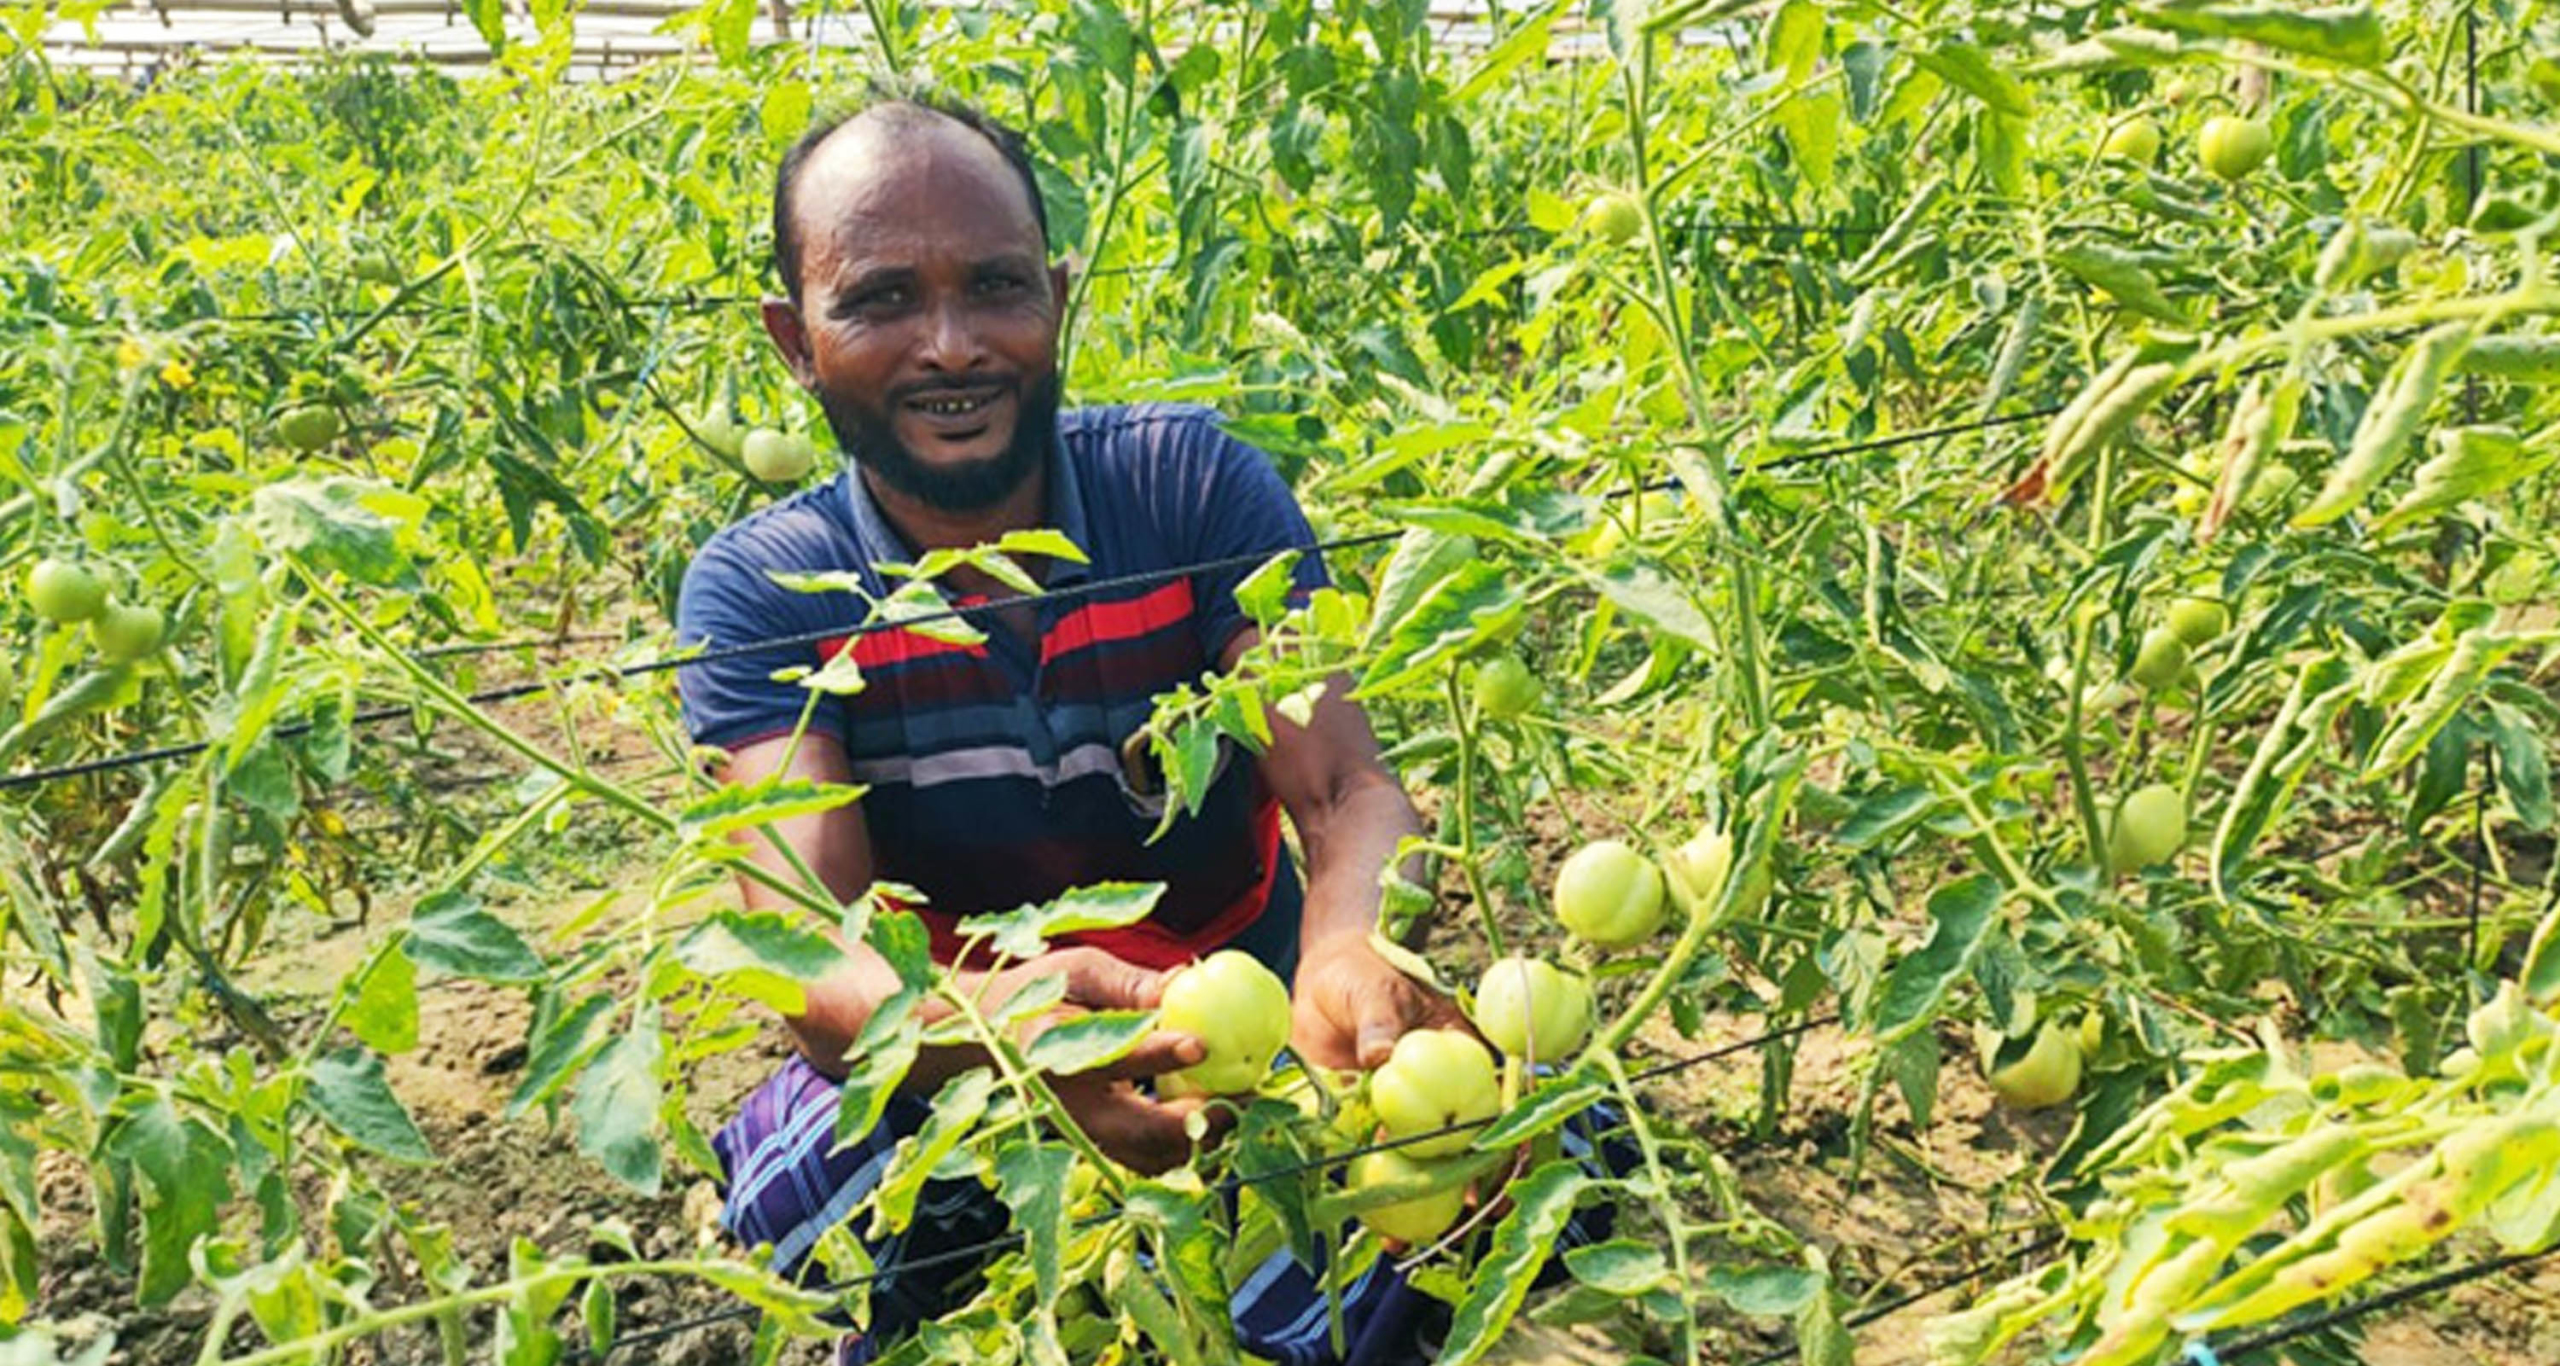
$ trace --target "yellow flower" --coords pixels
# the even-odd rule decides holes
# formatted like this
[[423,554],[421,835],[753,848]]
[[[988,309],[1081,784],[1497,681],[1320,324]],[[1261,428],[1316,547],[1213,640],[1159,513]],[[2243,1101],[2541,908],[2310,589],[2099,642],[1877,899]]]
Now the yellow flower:
[[115,350],[118,367],[128,370],[139,368],[147,358],[147,352],[140,340],[132,337],[125,337]]
[[195,377],[191,369],[183,360],[174,358],[164,364],[160,372],[160,379],[172,388],[183,389],[190,387],[195,383]]

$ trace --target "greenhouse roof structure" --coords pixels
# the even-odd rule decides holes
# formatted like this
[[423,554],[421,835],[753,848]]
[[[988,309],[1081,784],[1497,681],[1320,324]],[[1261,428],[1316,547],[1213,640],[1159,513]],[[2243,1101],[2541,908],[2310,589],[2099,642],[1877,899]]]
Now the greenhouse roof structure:
[[[42,39],[49,56],[58,63],[146,78],[172,64],[241,54],[289,62],[340,52],[375,52],[462,70],[490,63],[491,49],[460,0],[116,0],[90,20],[58,19]],[[699,27],[686,21],[701,8],[690,0],[589,0],[576,13],[573,70],[580,76],[607,75],[649,61],[707,51]],[[854,48],[867,44],[870,29],[857,0],[756,0],[751,41]],[[1435,0],[1430,10],[1442,44],[1461,48],[1489,46],[1497,30],[1485,0]],[[1551,57],[1594,55],[1606,49],[1598,27],[1567,17],[1552,28]],[[499,0],[508,32],[530,40],[536,28],[527,0]],[[978,0],[924,0],[946,8]]]

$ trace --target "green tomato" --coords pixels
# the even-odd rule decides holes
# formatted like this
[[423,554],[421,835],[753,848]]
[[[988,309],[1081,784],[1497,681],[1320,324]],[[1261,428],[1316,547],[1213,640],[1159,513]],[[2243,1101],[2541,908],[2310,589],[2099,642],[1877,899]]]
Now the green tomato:
[[1634,240],[1644,229],[1643,207],[1631,193],[1611,192],[1597,197],[1585,209],[1582,220],[1585,230],[1598,239],[1612,245],[1624,245]]
[[[1387,1062],[1370,1077],[1368,1095],[1377,1119],[1390,1138],[1402,1140],[1455,1125],[1479,1123],[1492,1118],[1500,1109],[1500,1085],[1493,1055],[1474,1037],[1456,1030],[1428,1029],[1409,1032],[1398,1040]],[[1465,1150],[1473,1141],[1473,1131],[1465,1129],[1402,1145],[1402,1150],[1416,1157],[1441,1156]]]
[[343,433],[343,421],[333,408],[320,404],[307,404],[287,411],[277,420],[276,430],[285,443],[296,450],[307,453],[321,450],[336,440]]
[[1224,949],[1180,971],[1165,986],[1160,1005],[1159,1028],[1199,1038],[1206,1051],[1201,1062],[1163,1077],[1160,1083],[1170,1094],[1232,1095],[1252,1091],[1264,1078],[1291,1033],[1291,1005],[1287,990],[1277,976],[1246,952]]
[[2144,634],[2127,677],[2134,683],[2148,691],[2159,692],[2175,687],[2185,676],[2189,662],[2187,645],[2178,634],[2166,627],[2153,627]]
[[1537,1062],[1556,1062],[1578,1051],[1589,1034],[1592,1022],[1592,991],[1586,980],[1540,959],[1512,955],[1494,962],[1486,971],[1476,990],[1473,1020],[1488,1042],[1504,1054]]
[[380,247],[370,247],[358,250],[353,259],[353,273],[360,282],[396,287],[403,281],[399,265],[388,251]]
[[107,586],[99,576],[80,563],[49,557],[39,560],[28,572],[25,588],[31,607],[42,619],[63,625],[95,619],[107,606]]
[[2102,146],[2102,155],[2144,166],[2150,165],[2156,160],[2163,143],[2163,135],[2158,123],[2147,116],[2137,116],[2117,126],[2110,132]]
[[[1383,1237],[1412,1245],[1432,1242],[1456,1224],[1464,1208],[1464,1186],[1453,1186],[1413,1199],[1364,1209],[1357,1215],[1364,1226]],[[1349,1165],[1345,1177],[1352,1191],[1401,1186],[1426,1179],[1432,1168],[1400,1151],[1386,1150],[1363,1154]]]
[[165,622],[159,610],[148,605],[134,606],[111,602],[88,624],[92,642],[103,660],[119,664],[136,662],[154,653],[161,645],[165,632]]
[[2274,148],[2272,133],[2264,122],[2230,115],[2218,115],[2206,121],[2199,133],[2198,148],[2201,161],[2207,170],[2226,181],[2237,182],[2247,177],[2268,159]]
[[715,405],[687,418],[686,424],[696,442],[714,454],[730,460],[740,459],[745,433],[725,406]]
[[2064,1025],[2060,1018],[2048,1018],[2041,1026],[2033,1044],[2022,1058],[1989,1071],[1988,1081],[1998,1100],[2016,1110],[2036,1110],[2067,1102],[2077,1091],[2082,1076],[2083,1060],[2078,1029]]
[[741,459],[752,476],[765,483],[794,483],[806,478],[814,466],[815,448],[806,436],[760,427],[747,432],[741,446]]
[[2107,857],[2110,868],[2121,873],[2167,861],[2184,846],[2189,831],[2184,795],[2173,785],[2158,783],[2145,786],[2126,796],[2117,809],[2108,837]]
[[1670,896],[1685,911],[1694,913],[1701,905],[1710,908],[1720,899],[1732,868],[1734,852],[1730,835],[1709,825],[1673,851],[1663,867]]
[[2168,608],[2164,618],[2169,630],[2184,644],[2190,647],[2201,647],[2220,637],[2229,628],[2230,618],[2227,608],[2220,601],[2208,598],[2188,597],[2175,600]]
[[1484,716],[1498,720],[1514,719],[1531,711],[1540,698],[1541,684],[1518,655],[1505,652],[1492,657],[1477,668],[1474,685],[1474,698],[1477,708]]
[[1584,846],[1567,858],[1558,872],[1554,892],[1555,911],[1566,929],[1582,940],[1601,949],[1623,949],[1642,942],[1659,930],[1665,918],[1665,883],[1660,869],[1640,852],[1617,840],[1600,840]]

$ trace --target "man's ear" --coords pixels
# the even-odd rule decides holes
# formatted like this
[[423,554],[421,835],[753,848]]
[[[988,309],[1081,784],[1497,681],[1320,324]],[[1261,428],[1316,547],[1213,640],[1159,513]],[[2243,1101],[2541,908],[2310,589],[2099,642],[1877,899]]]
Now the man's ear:
[[1071,297],[1071,267],[1067,260],[1061,259],[1050,266],[1049,274],[1053,297],[1053,309],[1058,316],[1063,317]]
[[796,381],[806,390],[814,390],[815,379],[807,333],[797,307],[786,298],[765,298],[761,305],[761,317],[766,330]]

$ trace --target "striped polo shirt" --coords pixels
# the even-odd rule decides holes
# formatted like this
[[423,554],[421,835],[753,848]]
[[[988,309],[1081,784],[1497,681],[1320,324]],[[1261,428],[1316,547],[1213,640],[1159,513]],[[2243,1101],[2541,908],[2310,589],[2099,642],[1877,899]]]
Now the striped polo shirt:
[[[1144,404],[1062,411],[1048,479],[1049,520],[1090,562],[1049,561],[1046,597],[1036,604],[1037,644],[1023,640],[986,613],[967,617],[986,639],[963,646],[904,629],[852,634],[866,607],[849,593],[799,593],[774,583],[772,572],[856,572],[867,592],[884,596],[899,585],[874,566],[917,558],[853,470],[754,513],[713,536],[688,567],[677,609],[680,641],[714,648],[848,628],[824,643],[684,666],[679,679],[686,723],[695,742],[729,749],[793,731],[810,694],[775,671],[825,662],[850,638],[866,687],[847,697],[821,697],[809,726],[842,742],[859,783],[878,876],[922,890],[938,957],[951,958],[957,918],[1049,901],[1070,888],[1108,881],[1164,882],[1167,891],[1145,923],[1077,938],[1149,967],[1172,966],[1231,939],[1262,914],[1282,865],[1277,804],[1248,753],[1224,753],[1205,801],[1151,842],[1163,808],[1153,784],[1124,769],[1124,746],[1152,714],[1154,697],[1207,672],[1248,620],[1233,600],[1249,564],[1086,593],[1081,584],[1311,546],[1314,537],[1287,487],[1262,454],[1227,434],[1209,409]],[[1300,594],[1325,581],[1320,556],[1304,555],[1295,569]],[[946,592],[963,609],[984,600]]]

